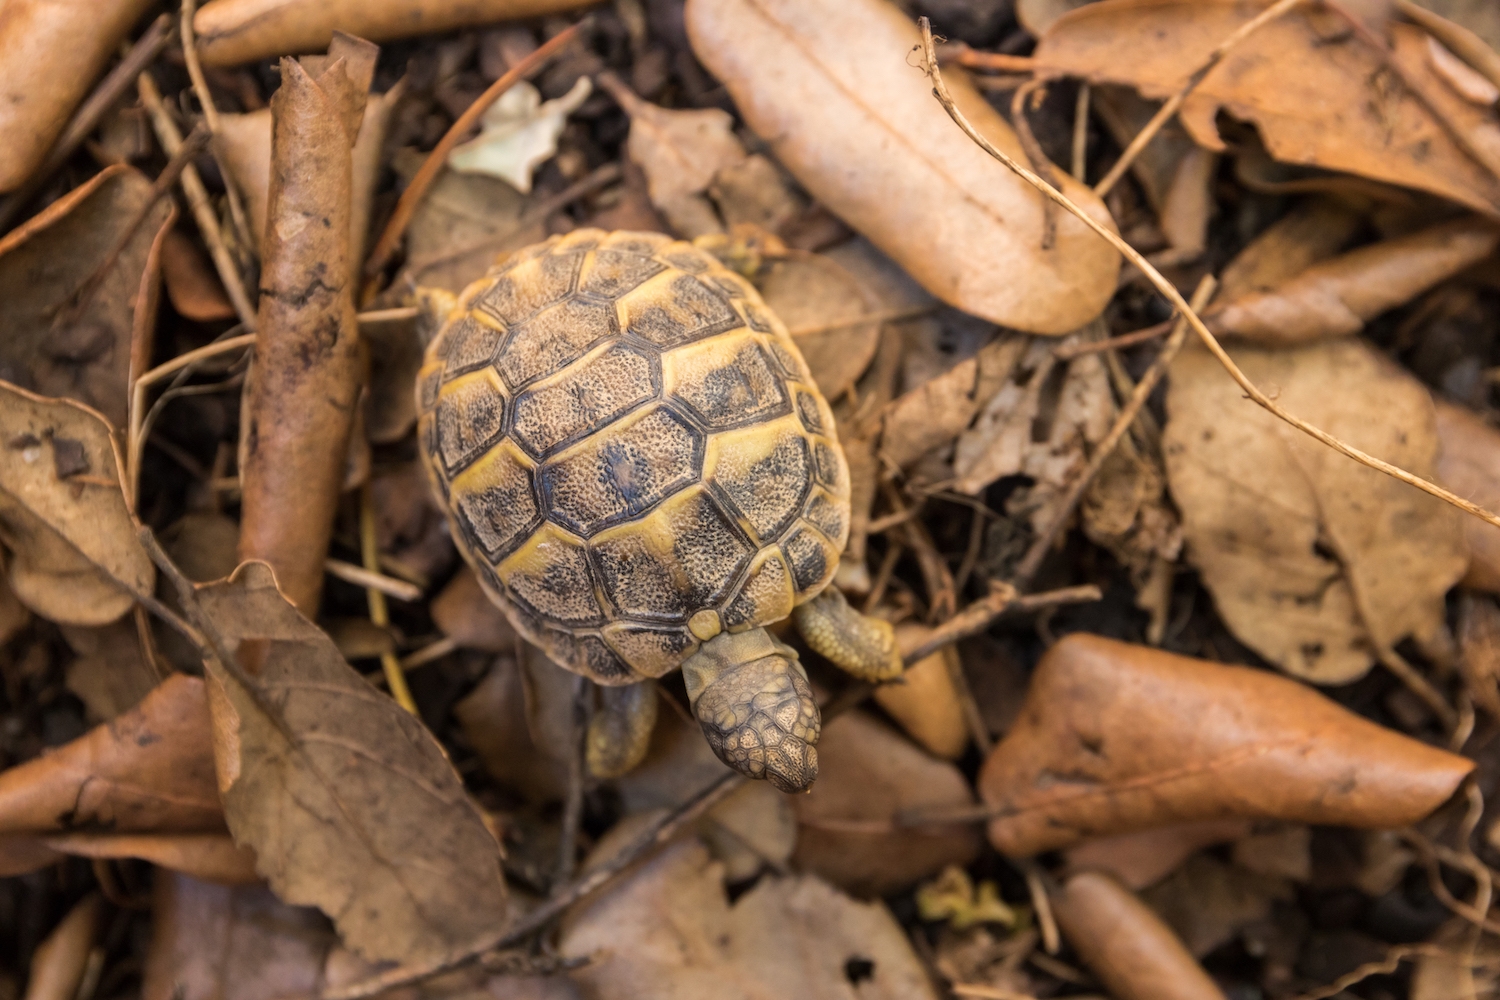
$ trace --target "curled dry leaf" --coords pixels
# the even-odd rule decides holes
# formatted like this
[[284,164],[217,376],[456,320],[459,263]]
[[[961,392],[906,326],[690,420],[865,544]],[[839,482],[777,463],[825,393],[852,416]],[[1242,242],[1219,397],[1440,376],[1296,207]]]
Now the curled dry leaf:
[[1357,235],[1364,223],[1362,214],[1340,200],[1329,197],[1316,197],[1303,200],[1252,240],[1224,269],[1216,296],[1220,302],[1233,302],[1241,298],[1267,292],[1291,282],[1314,265],[1338,253]]
[[[1438,481],[1451,490],[1491,510],[1500,502],[1500,433],[1465,408],[1435,398],[1437,434],[1440,446],[1435,470]],[[1462,524],[1470,556],[1469,566],[1462,582],[1467,586],[1500,594],[1500,529],[1473,518],[1464,518]]]
[[5,15],[0,21],[0,133],[6,140],[0,147],[0,193],[19,187],[39,165],[119,43],[152,4],[147,0],[109,0],[97,3],[61,3],[50,0],[6,0]]
[[865,318],[881,312],[878,298],[853,275],[829,257],[794,250],[785,257],[768,263],[756,281],[763,298],[790,330],[820,390],[827,399],[836,400],[851,388],[873,360],[879,344],[882,322]]
[[497,21],[530,18],[584,6],[592,0],[471,0],[462,4],[444,0],[325,0],[293,2],[286,0],[214,0],[200,8],[193,22],[201,57],[207,66],[232,65],[269,57],[324,51],[337,29],[378,42],[457,29]]
[[144,280],[154,285],[158,277],[147,270],[153,242],[173,214],[170,199],[156,202],[111,264],[107,255],[150,201],[152,184],[143,174],[126,166],[109,167],[0,240],[0,302],[5,302],[6,335],[0,342],[0,377],[42,395],[70,397],[98,409],[116,427],[124,426],[130,369],[132,323]]
[[1229,817],[1265,818],[1379,829],[1410,825],[1442,803],[1474,767],[1473,762],[1370,723],[1299,683],[1261,670],[1220,665],[1079,633],[1057,642],[1037,666],[1020,720],[983,765],[977,785],[993,816],[988,829],[991,842],[1006,855],[1023,856],[1076,843],[1086,838],[1175,823]]
[[885,406],[882,412],[879,451],[883,459],[896,467],[907,468],[933,449],[948,445],[961,435],[978,414],[1007,382],[1030,342],[1025,336],[1012,336],[997,340],[984,347],[973,357],[960,362],[946,371],[922,382]]
[[1295,889],[1287,879],[1268,873],[1256,873],[1201,853],[1193,856],[1168,878],[1143,892],[1142,900],[1166,922],[1192,956],[1201,958],[1231,941],[1248,928],[1268,921],[1277,902],[1287,903],[1295,899]]
[[0,773],[0,834],[100,830],[116,832],[209,832],[223,830],[223,816],[214,781],[206,699],[202,680],[176,674],[151,692],[140,704],[60,748]]
[[[1180,110],[1180,119],[1196,142],[1217,152],[1227,149],[1214,120],[1220,110],[1256,124],[1270,154],[1281,161],[1327,168],[1430,191],[1490,215],[1500,214],[1500,179],[1495,172],[1500,132],[1493,111],[1466,103],[1432,68],[1426,56],[1427,33],[1410,24],[1390,24],[1391,57],[1422,92],[1417,96],[1384,64],[1384,54],[1369,44],[1334,11],[1305,4],[1268,23],[1237,44],[1194,88]],[[1119,0],[1086,6],[1054,21],[1038,45],[1033,58],[1043,74],[1079,76],[1092,82],[1131,85],[1148,98],[1164,99],[1181,90],[1211,51],[1267,5],[1226,0]],[[1470,151],[1461,146],[1432,108],[1468,139]]]
[[[569,975],[592,1000],[691,1000],[709,995],[730,1000],[777,1000],[788,997],[813,997],[843,1000],[935,1000],[936,995],[903,932],[881,902],[857,903],[812,875],[763,879],[730,906],[723,887],[721,870],[700,843],[679,841],[567,914],[558,949],[567,958],[591,959]],[[856,984],[845,971],[856,961],[869,973]]]
[[967,825],[899,826],[897,820],[903,813],[963,808],[973,803],[973,795],[961,772],[950,763],[928,756],[886,725],[861,712],[851,712],[826,724],[818,746],[820,771],[818,781],[808,793],[793,800],[800,828],[794,861],[801,870],[811,871],[851,892],[871,896],[899,891],[951,864],[965,865],[974,858],[980,845],[977,831]]
[[78,655],[65,667],[65,683],[69,690],[84,703],[88,720],[92,723],[107,722],[137,704],[153,690],[161,679],[155,666],[145,660],[136,624],[132,618],[123,618],[104,626],[62,626],[60,630],[69,646]]
[[[962,668],[956,646],[950,644],[906,668],[901,683],[880,685],[874,689],[874,700],[915,740],[933,755],[955,761],[962,756],[969,743],[969,735],[954,678]],[[897,643],[903,653],[914,649],[931,635],[933,629],[916,623],[903,623],[896,628]]]
[[504,614],[484,592],[472,570],[465,563],[431,603],[430,611],[434,624],[446,635],[462,647],[497,653],[515,653],[520,638]]
[[213,658],[208,659],[216,763],[226,818],[237,841],[255,849],[259,869],[284,901],[318,906],[333,918],[348,946],[374,960],[421,961],[465,943],[503,919],[506,907],[496,844],[436,740],[419,721],[374,689],[343,660],[327,636],[299,614],[279,591],[265,563],[247,563],[228,580],[200,590],[202,606],[229,644],[263,649],[256,692],[243,687]]
[[85,977],[90,951],[94,948],[103,910],[103,899],[94,891],[76,904],[53,930],[37,947],[31,961],[30,975],[27,985],[26,1000],[74,1000]]
[[1414,233],[1380,242],[1314,265],[1271,290],[1245,294],[1214,309],[1206,319],[1214,333],[1242,337],[1259,343],[1285,345],[1358,333],[1367,321],[1393,307],[1408,302],[1435,285],[1490,255],[1500,241],[1500,231],[1492,223],[1474,217],[1446,223]]
[[0,539],[11,552],[7,567],[10,587],[23,604],[44,617],[59,623],[97,626],[117,619],[133,605],[133,594],[150,594],[154,580],[153,566],[137,540],[135,523],[123,492],[120,454],[110,427],[101,414],[71,400],[49,400],[0,381],[0,499]]
[[169,300],[176,311],[185,318],[199,322],[212,322],[235,318],[235,310],[211,264],[188,236],[175,228],[167,233],[162,243],[162,276]]
[[[1444,594],[1464,573],[1468,557],[1459,513],[1436,500],[1304,438],[1247,401],[1205,350],[1184,350],[1173,363],[1163,444],[1172,495],[1181,511],[1190,561],[1199,569],[1223,619],[1238,638],[1284,670],[1320,683],[1344,683],[1362,676],[1373,662],[1372,651],[1391,647],[1406,637],[1433,638],[1444,628]],[[1256,385],[1278,388],[1280,405],[1348,442],[1422,476],[1432,476],[1438,448],[1429,391],[1359,341],[1339,340],[1279,351],[1236,350],[1235,360]]]
[[1124,1000],[1223,1000],[1223,993],[1164,922],[1124,886],[1106,874],[1087,872],[1072,876],[1052,901],[1054,914],[1068,942],[1114,997]]
[[[1070,215],[1055,214],[1055,241],[1046,246],[1043,199],[1036,191],[972,143],[949,119],[931,95],[929,80],[907,60],[919,39],[914,23],[884,0],[688,0],[685,23],[696,55],[727,87],[745,121],[817,200],[867,237],[942,301],[991,321],[1034,332],[1056,334],[1075,329],[1098,314],[1113,293],[1119,264],[1116,252]],[[944,74],[959,109],[996,145],[1022,161],[1026,159],[1015,133],[957,69]],[[1112,225],[1102,204],[1083,185],[1064,175],[1061,190],[1106,225]]]

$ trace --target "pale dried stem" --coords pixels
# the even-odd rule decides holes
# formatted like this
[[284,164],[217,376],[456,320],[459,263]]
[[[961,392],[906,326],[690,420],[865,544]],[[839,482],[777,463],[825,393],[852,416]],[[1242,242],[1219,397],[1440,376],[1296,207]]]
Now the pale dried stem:
[[[1014,580],[1020,586],[1024,586],[1037,571],[1109,457],[1135,421],[1152,393],[1161,380],[1186,339],[1187,323],[1183,316],[1179,316],[1170,335],[1150,367],[1135,387],[1104,439],[1099,443],[1085,468],[1069,485],[1057,508],[1055,515],[1044,530],[1034,539],[1016,570]],[[1199,282],[1189,307],[1194,310],[1205,308],[1217,288],[1217,279],[1207,274]]]
[[1174,328],[1176,320],[1167,321],[1114,337],[1102,340],[1081,342],[1060,346],[1054,349],[1053,354],[1060,361],[1067,361],[1086,354],[1104,352],[1132,346],[1152,340],[1167,334]]
[[910,666],[943,647],[986,630],[992,622],[1002,614],[1013,611],[1034,611],[1066,604],[1093,602],[1102,598],[1102,591],[1095,585],[1080,585],[1022,596],[1009,584],[994,584],[991,594],[972,603],[934,629],[926,640],[904,657],[905,665]]
[[325,570],[331,575],[343,581],[362,588],[375,590],[388,597],[407,602],[415,602],[420,600],[423,592],[419,587],[406,581],[394,578],[352,563],[331,557],[325,560]]
[[1217,46],[1190,76],[1186,84],[1167,100],[1123,152],[1120,158],[1094,188],[1095,194],[1102,198],[1115,186],[1145,147],[1176,113],[1193,90],[1231,49],[1261,27],[1298,5],[1304,0],[1279,0],[1274,4],[1241,26]]
[[[196,11],[196,0],[182,0],[180,15],[180,32],[185,65],[209,130],[216,137],[221,131],[221,119],[213,100],[196,48],[196,41],[192,22]],[[253,247],[248,220],[241,197],[231,171],[226,169],[215,144],[211,151],[225,187],[226,199],[239,246],[246,248]]]
[[1041,937],[1044,951],[1049,955],[1057,955],[1061,947],[1061,936],[1050,903],[1050,898],[1045,879],[1039,865],[1034,860],[1026,859],[1014,862],[1023,872]]
[[[194,166],[188,164],[179,179],[185,196],[227,294],[242,323],[252,331],[257,328],[256,315],[237,267],[227,248],[207,190]],[[159,90],[148,73],[142,72],[137,78],[137,85],[143,104],[147,110],[160,143],[169,156],[175,154],[182,144],[182,135],[165,107]]]
[[1087,141],[1090,107],[1091,89],[1088,81],[1081,81],[1079,87],[1075,108],[1073,136],[1071,154],[1071,172],[1073,177],[1080,182],[1086,182]]
[[981,1000],[1037,1000],[1033,995],[982,984],[957,982],[949,984],[951,991],[960,997],[972,997]]
[[1133,263],[1188,321],[1199,338],[1236,382],[1253,401],[1278,418],[1349,458],[1423,491],[1499,528],[1499,516],[1431,482],[1366,453],[1286,411],[1264,394],[1241,370],[1179,292],[1141,255],[1115,233],[1091,217],[1072,201],[978,133],[954,104],[943,81],[934,55],[930,26],[924,17],[922,24],[928,72],[934,82],[934,95],[957,125],[980,147],[1077,218]]
[[[385,631],[390,623],[385,590],[376,583],[384,579],[379,572],[379,553],[372,487],[367,481],[360,490],[359,529],[361,556],[364,571],[370,578],[364,581],[370,620],[378,628]],[[382,668],[391,697],[403,708],[414,716],[420,717],[420,713],[409,690],[400,661],[392,651],[380,654]],[[404,584],[420,597],[420,589]]]

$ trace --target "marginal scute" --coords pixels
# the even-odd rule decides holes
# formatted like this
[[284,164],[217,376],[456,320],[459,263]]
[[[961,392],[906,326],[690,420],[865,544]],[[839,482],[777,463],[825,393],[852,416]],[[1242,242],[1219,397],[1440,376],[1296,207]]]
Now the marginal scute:
[[723,429],[774,418],[790,410],[786,386],[753,336],[745,334],[738,337],[721,337],[670,352],[663,357],[664,378],[671,393],[688,405],[704,426],[712,430]]
[[489,560],[497,560],[506,554],[538,525],[540,518],[535,496],[531,472],[522,456],[510,444],[501,444],[452,481],[450,494],[465,534],[472,537]]
[[447,334],[447,347],[444,379],[448,380],[491,364],[499,350],[505,335],[503,331],[469,316],[463,316],[455,321]]
[[822,412],[817,399],[812,393],[798,388],[795,395],[797,411],[808,431],[817,434],[826,433],[828,429]]
[[809,500],[803,517],[830,540],[841,546],[846,541],[849,528],[846,505],[841,505],[825,491],[817,490]]
[[444,467],[451,478],[499,440],[504,428],[505,393],[493,371],[483,370],[449,385],[442,393],[434,413],[437,448]]
[[818,480],[839,496],[847,495],[849,486],[847,480],[847,463],[831,444],[823,440],[817,440],[814,445],[815,467]]
[[678,628],[652,627],[626,622],[606,626],[601,632],[603,637],[621,657],[637,672],[648,677],[659,677],[678,667],[683,660],[697,649],[699,643],[686,629]]
[[563,300],[573,289],[583,258],[583,253],[546,254],[516,263],[502,274],[492,285],[473,300],[473,307],[499,320],[508,328],[516,325],[550,304]]
[[597,683],[608,685],[620,685],[637,682],[643,678],[598,635],[587,633],[575,633],[562,629],[547,629],[543,641],[553,657],[575,665],[576,669]]
[[762,544],[775,541],[801,509],[810,485],[810,464],[806,439],[800,432],[795,418],[788,418],[773,425],[758,425],[715,435],[710,438],[705,461],[705,478],[713,482],[746,518]]
[[631,290],[643,282],[664,270],[665,265],[651,258],[632,251],[611,247],[598,250],[580,284],[580,291],[603,298],[615,298]]
[[566,369],[561,375],[524,391],[516,400],[513,433],[520,444],[535,457],[541,457],[560,445],[580,438],[595,428],[605,426],[634,407],[656,396],[657,388],[653,360],[631,345],[616,343]]
[[549,307],[514,328],[496,365],[509,385],[517,388],[557,371],[582,357],[592,346],[616,334],[614,310],[609,304],[574,298]]
[[665,349],[681,346],[734,328],[740,324],[739,316],[721,293],[710,288],[696,277],[679,272],[675,274],[663,274],[640,286],[621,300],[625,330]]
[[722,616],[726,629],[737,631],[781,620],[791,613],[794,603],[793,585],[784,560],[778,550],[772,549],[752,568],[739,592],[727,605]]
[[799,597],[804,597],[821,588],[831,576],[836,566],[837,551],[832,551],[832,545],[809,527],[799,527],[787,540],[784,545],[796,589]]
[[656,407],[633,419],[617,422],[558,455],[542,468],[542,488],[549,505],[548,517],[586,536],[637,515],[699,478],[701,449],[700,436],[679,417],[666,408]]
[[597,601],[582,544],[551,525],[544,525],[497,568],[510,597],[527,605],[541,618],[557,624],[578,626],[597,625],[603,621],[603,613]]

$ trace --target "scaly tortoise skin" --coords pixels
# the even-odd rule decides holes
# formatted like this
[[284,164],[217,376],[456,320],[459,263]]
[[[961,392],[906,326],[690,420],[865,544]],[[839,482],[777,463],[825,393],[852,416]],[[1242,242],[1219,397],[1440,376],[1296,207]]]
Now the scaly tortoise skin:
[[579,230],[516,253],[465,290],[430,345],[417,380],[420,449],[459,546],[486,590],[524,636],[559,664],[604,685],[627,685],[684,666],[691,701],[715,752],[732,767],[788,790],[804,789],[816,775],[817,710],[796,654],[761,630],[825,590],[849,531],[849,475],[830,411],[789,333],[747,281],[700,248],[656,234]]

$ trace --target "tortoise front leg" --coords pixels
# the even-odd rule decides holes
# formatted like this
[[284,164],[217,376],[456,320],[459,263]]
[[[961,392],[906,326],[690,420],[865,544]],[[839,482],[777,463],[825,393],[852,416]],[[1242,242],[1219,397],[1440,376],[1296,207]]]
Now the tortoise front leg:
[[590,720],[586,740],[586,760],[590,774],[596,778],[605,779],[620,777],[638,766],[647,753],[658,710],[658,691],[654,679],[622,686],[600,686],[598,704]]
[[889,682],[901,676],[903,665],[892,625],[887,621],[864,615],[852,608],[838,589],[830,586],[817,596],[795,608],[791,616],[799,632],[811,648],[848,673],[873,685]]

